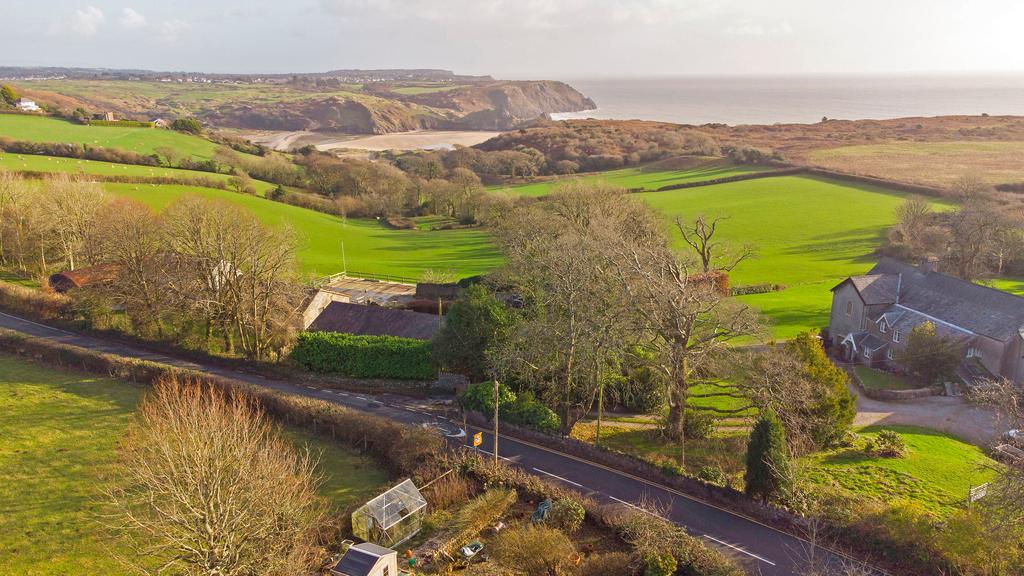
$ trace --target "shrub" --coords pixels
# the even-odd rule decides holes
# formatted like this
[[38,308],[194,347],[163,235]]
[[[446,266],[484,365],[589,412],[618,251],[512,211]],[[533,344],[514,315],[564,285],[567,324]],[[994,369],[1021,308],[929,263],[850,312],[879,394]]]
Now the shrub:
[[576,532],[581,526],[585,517],[585,511],[583,507],[577,500],[570,498],[563,498],[554,502],[548,513],[547,522],[552,526],[570,534]]
[[[526,391],[518,395],[503,384],[499,383],[499,416],[502,421],[544,432],[557,432],[560,428],[560,418],[549,408],[537,400],[530,391]],[[460,403],[465,409],[478,412],[489,417],[494,413],[494,382],[490,381],[469,386],[459,399]]]
[[785,432],[782,422],[772,410],[765,410],[755,425],[747,447],[745,480],[747,494],[753,497],[759,497],[764,500],[785,495],[789,492],[792,482],[792,478],[786,445]]
[[670,552],[663,552],[658,554],[651,554],[645,558],[645,565],[644,576],[671,576],[676,573],[678,567],[678,563],[674,555]]
[[705,439],[710,437],[714,432],[717,426],[717,418],[712,414],[705,411],[691,410],[687,410],[685,415],[684,424],[684,433],[687,439]]
[[552,528],[541,525],[532,524],[526,526],[508,529],[500,534],[493,543],[492,548],[495,559],[506,567],[525,572],[528,576],[552,576],[566,573],[576,554],[575,546],[566,535]]
[[706,482],[718,485],[725,485],[728,478],[720,466],[704,465],[697,471],[697,478]]
[[144,122],[129,120],[115,120],[111,121],[105,120],[91,120],[87,123],[92,126],[119,127],[127,127],[150,128],[154,127],[152,122]]
[[202,127],[198,120],[194,118],[176,118],[171,125],[172,130],[194,134],[200,134],[202,131]]
[[334,373],[359,378],[383,378],[427,380],[434,376],[429,342],[414,339],[389,336],[366,336],[327,332],[306,332],[300,333],[290,358],[304,369],[320,373]]
[[636,573],[631,557],[627,554],[622,552],[608,552],[610,553],[596,554],[591,556],[582,562],[576,572],[580,576],[630,576]]
[[868,453],[878,456],[892,458],[898,458],[902,457],[906,454],[907,450],[906,444],[902,438],[897,432],[890,430],[883,430],[878,433],[876,438],[867,442],[866,449]]
[[496,519],[502,516],[517,500],[517,494],[515,490],[503,489],[491,489],[471,501],[456,513],[453,520],[449,525],[451,536],[448,540],[437,547],[438,556],[449,554],[457,547],[462,545],[469,539],[474,537]]
[[[479,412],[487,416],[492,415],[494,410],[494,395],[493,391],[494,381],[489,381],[471,385],[462,394],[459,398],[459,402],[464,409]],[[516,394],[504,384],[500,383],[498,385],[499,407],[516,399]]]

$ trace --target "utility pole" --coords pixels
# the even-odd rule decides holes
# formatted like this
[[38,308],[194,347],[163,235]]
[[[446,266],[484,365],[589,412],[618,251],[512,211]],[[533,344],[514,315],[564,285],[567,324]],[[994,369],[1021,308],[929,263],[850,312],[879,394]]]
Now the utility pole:
[[499,400],[499,384],[497,379],[495,377],[493,386],[494,404],[494,412],[493,417],[494,421],[493,442],[493,456],[495,471],[498,467],[499,427],[499,408],[498,404]]
[[347,278],[347,261],[346,257],[344,241],[341,241],[341,246],[343,261],[343,273]]

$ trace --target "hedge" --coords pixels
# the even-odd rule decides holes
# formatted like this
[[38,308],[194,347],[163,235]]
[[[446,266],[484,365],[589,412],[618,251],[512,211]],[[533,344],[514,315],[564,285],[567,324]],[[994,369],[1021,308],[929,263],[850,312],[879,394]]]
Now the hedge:
[[319,373],[331,373],[360,378],[382,378],[428,380],[436,374],[432,363],[431,346],[429,342],[415,339],[390,336],[370,336],[325,332],[305,332],[300,334],[290,357],[297,364],[307,370]]
[[92,126],[123,127],[152,128],[155,125],[151,122],[148,122],[128,120],[115,120],[111,121],[107,120],[89,120],[88,124]]

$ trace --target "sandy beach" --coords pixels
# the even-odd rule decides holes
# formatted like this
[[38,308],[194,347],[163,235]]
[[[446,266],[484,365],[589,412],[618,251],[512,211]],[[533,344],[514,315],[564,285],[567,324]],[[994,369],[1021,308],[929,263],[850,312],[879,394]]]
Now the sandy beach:
[[308,145],[312,145],[322,151],[338,150],[343,149],[365,151],[432,149],[450,149],[457,145],[470,146],[477,144],[500,134],[502,132],[484,131],[429,131],[425,130],[378,135],[355,135],[335,133],[324,133],[304,131],[286,132],[267,131],[242,134],[253,141],[265,144],[277,150],[287,150]]

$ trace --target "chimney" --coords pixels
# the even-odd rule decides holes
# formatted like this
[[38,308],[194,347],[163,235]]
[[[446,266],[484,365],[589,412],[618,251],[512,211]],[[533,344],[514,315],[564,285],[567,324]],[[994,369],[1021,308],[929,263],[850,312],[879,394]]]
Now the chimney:
[[937,256],[931,255],[924,258],[921,262],[918,267],[923,273],[927,273],[936,272],[938,267],[939,260]]

